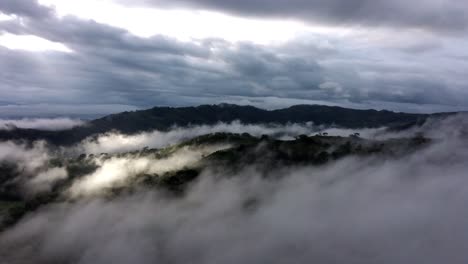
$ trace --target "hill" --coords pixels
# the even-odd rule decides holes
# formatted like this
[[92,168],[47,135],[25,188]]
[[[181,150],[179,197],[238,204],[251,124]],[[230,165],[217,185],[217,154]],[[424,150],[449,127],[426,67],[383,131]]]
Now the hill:
[[[17,163],[0,162],[0,231],[4,228],[15,223],[26,214],[48,204],[62,202],[69,200],[69,191],[77,187],[76,183],[88,178],[96,172],[108,168],[107,164],[115,164],[128,160],[127,166],[132,167],[123,181],[110,182],[106,185],[99,187],[99,191],[92,194],[111,198],[145,189],[156,189],[163,191],[172,196],[178,196],[184,193],[186,186],[199,177],[202,171],[222,171],[222,175],[228,177],[249,166],[255,166],[258,172],[267,177],[274,171],[282,168],[296,166],[320,166],[349,156],[366,157],[375,157],[379,156],[385,159],[396,159],[404,157],[422,148],[426,147],[431,143],[431,139],[419,137],[382,140],[370,140],[356,137],[300,136],[294,140],[285,141],[267,137],[256,138],[248,134],[217,133],[204,135],[175,145],[160,149],[143,149],[131,152],[115,154],[103,153],[99,155],[85,154],[78,157],[67,157],[57,156],[46,164],[47,170],[62,167],[67,171],[68,177],[56,181],[48,188],[36,193],[26,192],[25,183],[34,176],[27,173]],[[179,159],[188,151],[194,153],[200,153],[209,148],[213,149],[190,163],[181,165],[166,170],[136,169],[131,164],[140,163],[146,159],[155,166],[168,167],[172,157]],[[212,146],[227,146],[218,150]],[[114,171],[108,175],[117,173]]]
[[405,127],[422,123],[429,117],[434,115],[422,114],[401,113],[384,110],[358,110],[333,106],[311,105],[298,105],[283,109],[275,110],[265,110],[250,106],[241,106],[229,104],[220,104],[218,105],[203,105],[195,107],[155,107],[151,109],[114,114],[90,121],[86,125],[63,131],[42,131],[30,129],[17,129],[0,131],[0,140],[15,140],[19,139],[34,140],[43,139],[58,145],[72,144],[90,136],[115,130],[125,134],[133,134],[145,131],[158,130],[165,131],[174,126],[202,125],[209,125],[221,122],[231,122],[237,120],[246,124],[255,124],[274,123],[279,124],[312,122],[317,125],[331,125],[349,128],[370,128],[386,126],[391,127]]

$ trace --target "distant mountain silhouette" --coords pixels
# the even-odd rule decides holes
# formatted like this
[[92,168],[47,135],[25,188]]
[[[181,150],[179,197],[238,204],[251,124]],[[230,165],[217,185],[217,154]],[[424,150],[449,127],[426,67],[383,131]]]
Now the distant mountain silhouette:
[[[115,130],[125,134],[131,134],[154,130],[169,130],[172,126],[205,125],[215,124],[219,122],[231,122],[237,120],[246,124],[275,123],[279,124],[312,122],[317,125],[332,125],[349,128],[378,127],[386,126],[390,127],[403,128],[422,123],[429,117],[434,115],[401,113],[384,110],[358,110],[333,106],[313,105],[298,105],[283,109],[275,110],[265,110],[250,106],[242,106],[230,104],[221,104],[217,105],[203,105],[195,107],[155,107],[151,109],[114,114],[90,121],[86,125],[63,131],[42,131],[30,129],[17,129],[0,131],[0,140],[19,139],[24,139],[29,141],[43,139],[58,145],[75,143],[90,136]],[[435,115],[446,115],[450,113]]]

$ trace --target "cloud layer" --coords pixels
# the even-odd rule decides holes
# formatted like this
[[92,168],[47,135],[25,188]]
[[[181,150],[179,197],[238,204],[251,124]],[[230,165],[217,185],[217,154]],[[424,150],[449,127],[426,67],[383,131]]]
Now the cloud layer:
[[[176,127],[166,132],[156,130],[151,132],[142,133],[135,135],[126,135],[112,132],[85,139],[73,148],[75,153],[99,154],[104,152],[107,153],[118,153],[138,150],[146,147],[153,148],[162,148],[170,145],[177,144],[195,137],[213,133],[225,132],[226,133],[248,133],[256,137],[267,135],[282,139],[292,139],[296,136],[303,134],[310,135],[324,129],[324,127],[316,126],[311,123],[305,124],[298,124],[278,125],[274,124],[256,125],[247,125],[237,121],[230,123],[219,123],[215,125],[205,125],[186,127]],[[341,135],[346,132],[342,132],[335,135]]]
[[[87,199],[76,202],[54,204],[28,216],[17,225],[0,236],[0,256],[9,263],[26,263],[32,259],[39,263],[58,261],[66,263],[187,263],[289,263],[293,262],[406,263],[440,263],[448,260],[452,263],[464,263],[467,257],[465,246],[468,241],[464,209],[468,200],[466,179],[468,147],[462,134],[438,141],[430,147],[405,157],[389,159],[351,157],[320,167],[302,167],[284,168],[270,173],[267,179],[259,174],[253,166],[229,177],[223,172],[205,171],[184,197],[173,199],[154,191],[143,191],[113,199]],[[439,123],[438,130],[467,129],[449,120]]]
[[17,128],[32,129],[44,130],[53,131],[64,130],[79,126],[84,124],[84,121],[76,119],[64,118],[33,118],[35,119],[29,118],[25,118],[23,119],[0,119],[0,130],[9,130]]
[[253,0],[229,0],[225,1],[213,0],[178,0],[174,1],[158,0],[143,0],[135,1],[119,0],[128,4],[140,3],[159,6],[186,7],[194,7],[204,9],[212,9],[247,16],[262,17],[293,18],[318,23],[328,23],[349,26],[364,26],[418,27],[427,29],[449,31],[466,31],[468,24],[467,14],[468,6],[465,2],[454,0],[419,0],[416,6],[405,1],[397,0],[393,1],[377,0],[338,0],[324,1],[314,0],[310,1],[296,0],[277,0],[273,1]]
[[[468,68],[465,58],[468,54],[462,48],[468,41],[463,34],[447,34],[450,28],[460,33],[465,27],[465,21],[459,14],[466,10],[463,3],[425,0],[423,11],[415,12],[416,5],[394,1],[356,1],[350,2],[330,1],[325,4],[314,1],[300,1],[295,4],[282,1],[195,1],[183,4],[240,12],[258,12],[265,10],[265,15],[286,16],[296,14],[323,20],[318,14],[326,14],[328,18],[342,25],[338,31],[332,28],[322,31],[307,31],[282,42],[265,45],[246,42],[232,42],[217,38],[182,40],[162,35],[142,37],[124,29],[72,16],[57,16],[54,11],[31,1],[25,6],[26,1],[8,1],[0,7],[3,13],[17,15],[0,22],[0,30],[15,35],[33,35],[64,45],[73,52],[31,52],[0,47],[1,95],[0,109],[7,114],[50,114],[49,105],[64,114],[97,114],[160,105],[190,105],[223,101],[257,105],[269,108],[290,105],[295,102],[335,104],[363,108],[385,108],[419,112],[448,111],[468,109],[465,72]],[[368,28],[368,24],[380,24],[376,20],[396,27]],[[398,23],[407,25],[403,28],[396,28]]]
[[131,179],[145,174],[160,175],[168,172],[180,170],[186,168],[192,167],[204,157],[217,151],[229,148],[229,145],[215,145],[213,146],[205,146],[198,148],[183,148],[171,154],[167,157],[158,159],[154,157],[134,157],[130,155],[115,157],[108,159],[96,158],[95,161],[99,167],[96,171],[88,175],[77,181],[70,187],[68,196],[75,197],[86,196],[103,193],[104,191],[114,187],[125,187]]

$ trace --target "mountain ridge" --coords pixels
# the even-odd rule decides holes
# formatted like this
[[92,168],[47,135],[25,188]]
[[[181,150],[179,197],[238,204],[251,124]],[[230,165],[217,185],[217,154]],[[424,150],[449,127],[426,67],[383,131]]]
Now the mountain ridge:
[[117,131],[124,134],[133,134],[155,130],[167,131],[175,126],[184,127],[195,125],[213,125],[221,122],[228,123],[236,121],[246,124],[280,124],[312,122],[317,125],[334,126],[350,128],[401,127],[408,127],[423,123],[429,117],[452,115],[456,113],[418,114],[369,109],[365,110],[345,108],[336,106],[314,105],[295,105],[287,108],[272,110],[267,110],[248,105],[244,106],[222,103],[224,104],[181,107],[155,107],[143,110],[129,111],[113,114],[89,121],[85,125],[62,131],[45,131],[29,129],[0,130],[0,140],[18,140],[22,139],[30,141],[39,140],[46,140],[54,144],[61,145],[72,144],[91,136],[112,131]]

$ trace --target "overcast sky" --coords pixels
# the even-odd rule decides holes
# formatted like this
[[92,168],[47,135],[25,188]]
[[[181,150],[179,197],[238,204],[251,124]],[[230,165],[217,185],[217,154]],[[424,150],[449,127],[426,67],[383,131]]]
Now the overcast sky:
[[67,115],[89,116],[162,105],[177,106],[220,103],[224,102],[255,105],[265,108],[276,108],[299,104],[327,104],[358,108],[392,109],[397,111],[426,112],[468,110],[468,2],[459,0],[251,0],[0,0],[0,117]]

